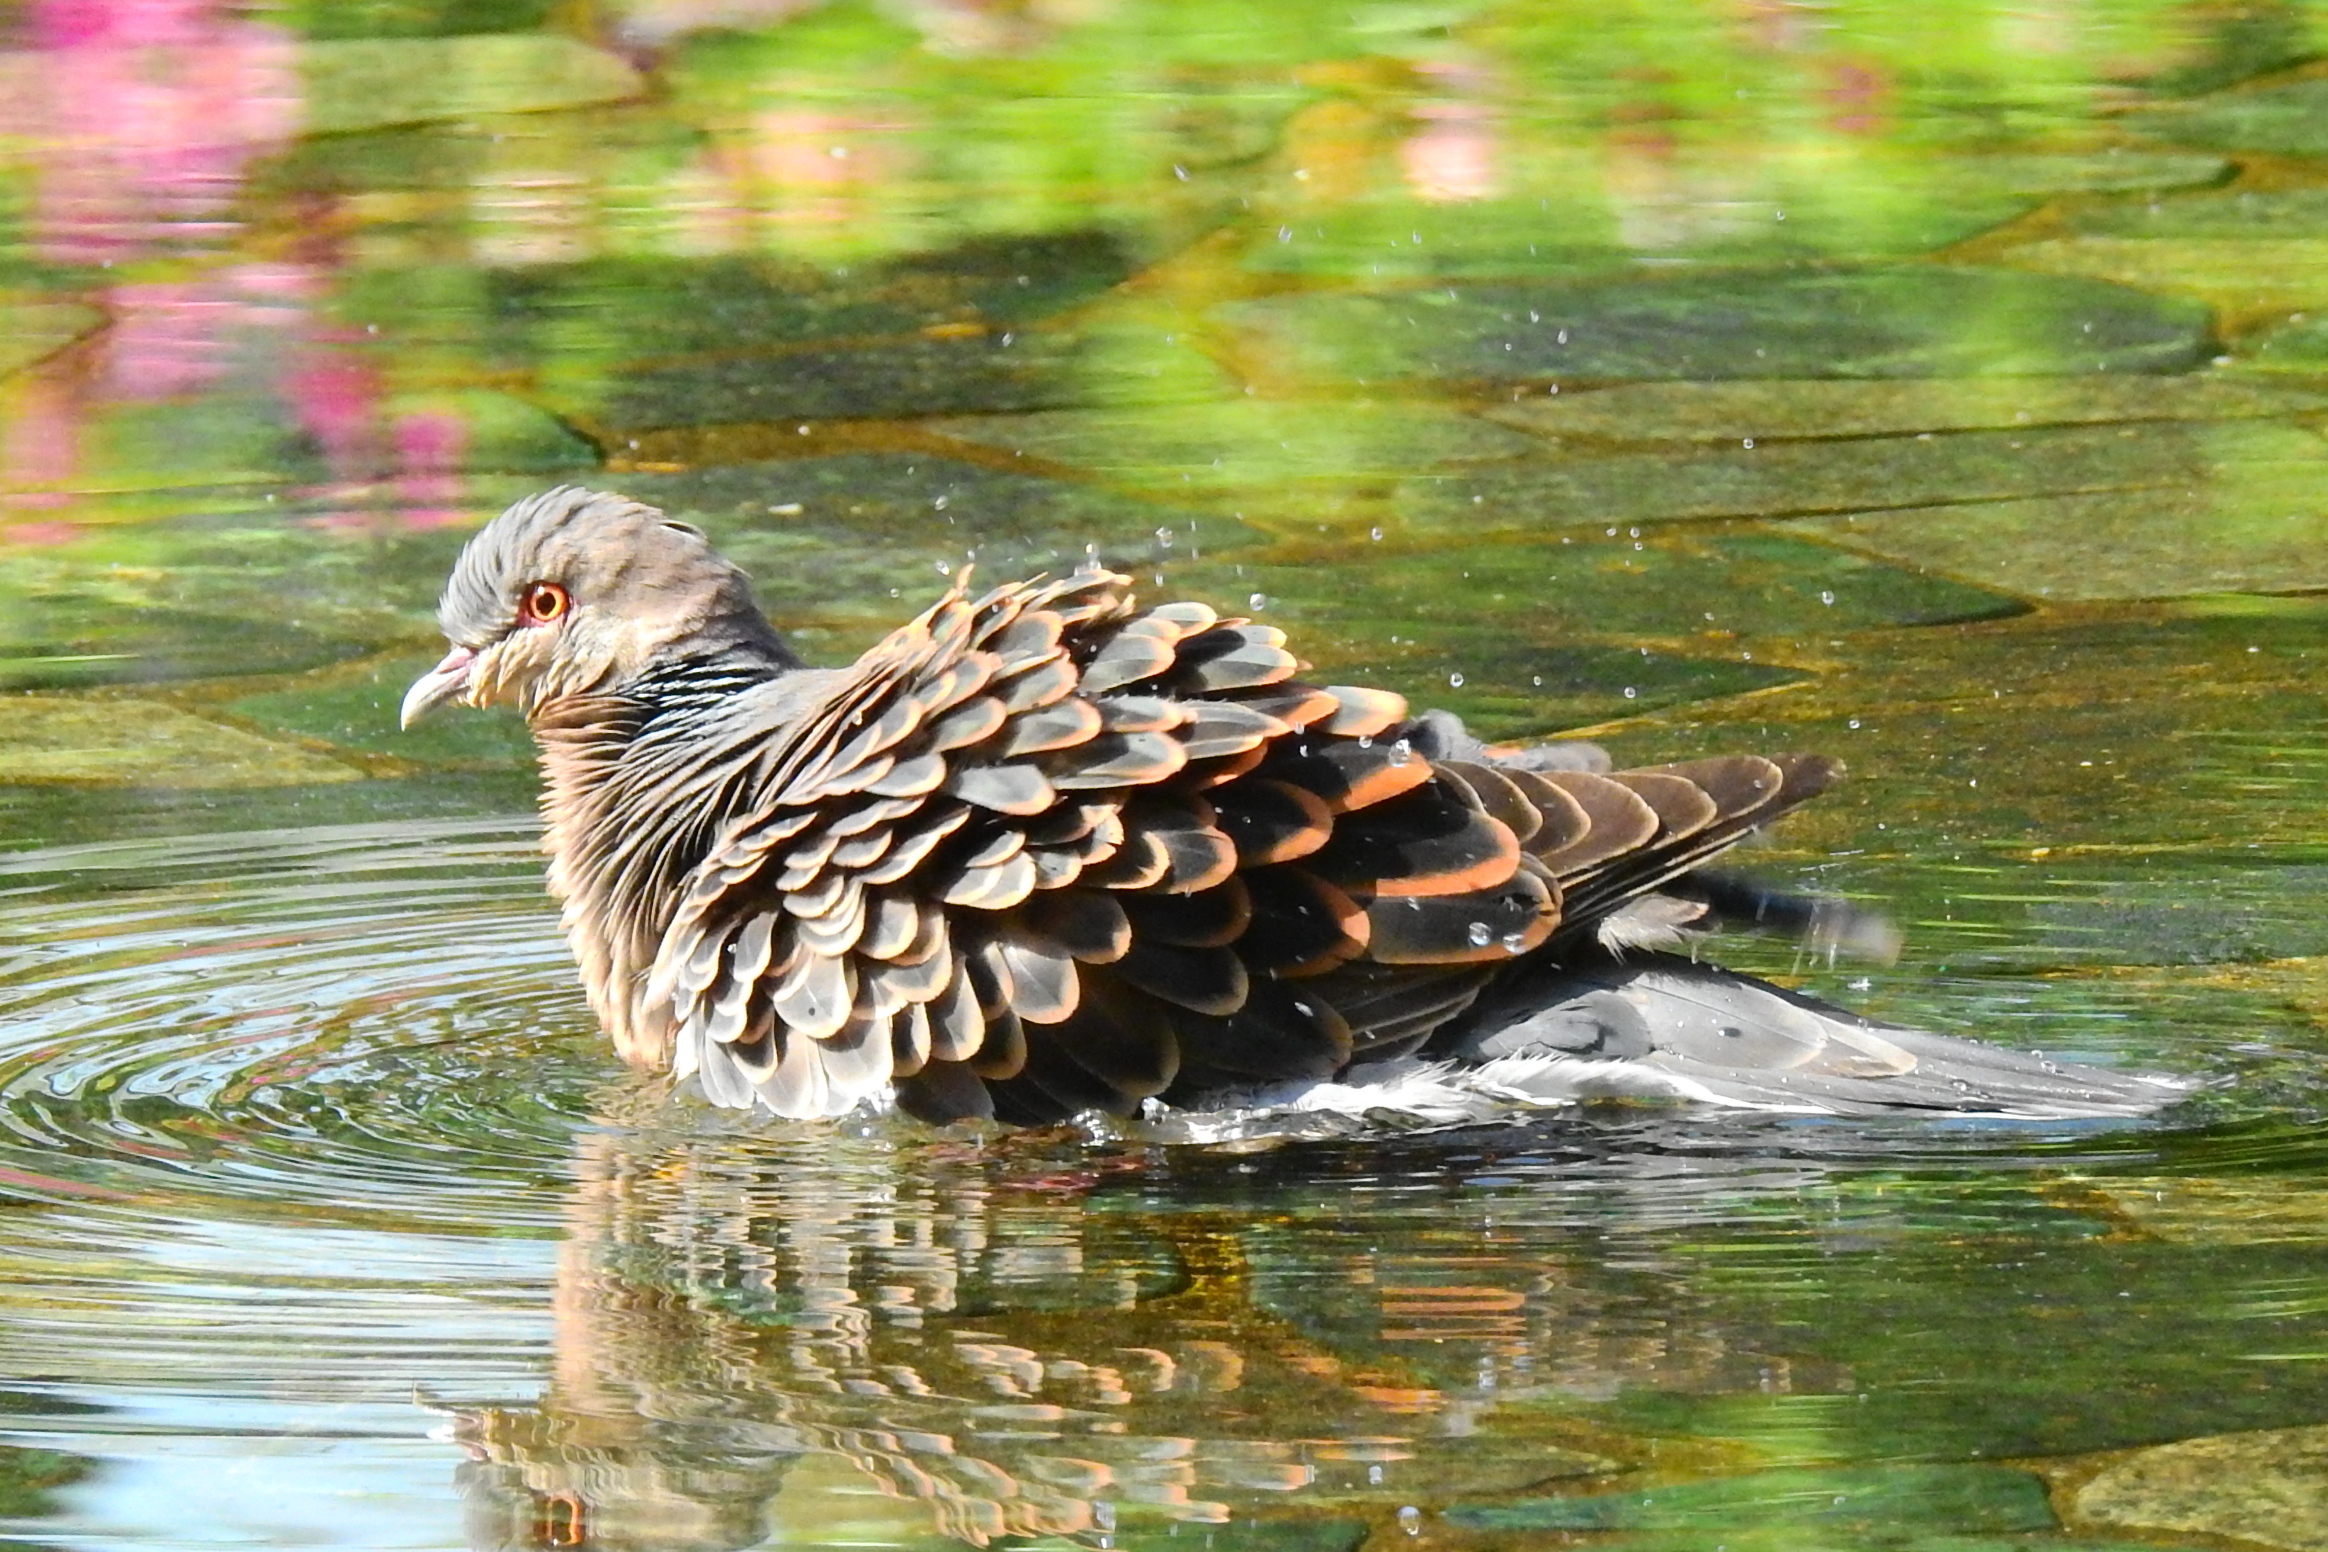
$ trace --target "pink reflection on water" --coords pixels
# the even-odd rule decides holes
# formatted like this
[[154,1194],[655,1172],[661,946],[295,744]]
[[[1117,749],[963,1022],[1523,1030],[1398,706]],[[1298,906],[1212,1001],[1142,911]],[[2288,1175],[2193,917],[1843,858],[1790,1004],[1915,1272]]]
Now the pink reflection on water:
[[[366,483],[386,479],[415,527],[461,520],[459,471],[470,431],[453,412],[392,416],[391,387],[366,337],[314,316],[341,262],[327,208],[315,210],[294,257],[207,269],[188,278],[127,280],[91,295],[111,320],[97,340],[32,369],[12,384],[0,413],[0,507],[55,508],[92,483],[92,449],[108,445],[113,407],[223,396],[253,416],[298,429],[312,442],[335,490],[378,492]],[[107,266],[219,247],[240,228],[233,211],[250,163],[290,142],[304,118],[296,38],[223,0],[31,0],[22,34],[32,47],[0,56],[0,134],[21,142],[32,173],[30,241],[45,259]],[[6,529],[13,542],[58,542],[69,524],[31,523]],[[204,468],[199,449],[165,452],[164,467]]]
[[1896,84],[1888,69],[1878,61],[1837,60],[1830,66],[1824,95],[1829,107],[1829,124],[1840,133],[1860,136],[1877,135],[1889,127]]
[[194,391],[215,380],[225,369],[227,353],[225,327],[234,321],[235,304],[214,281],[121,285],[103,294],[114,321],[106,338],[107,386],[114,397],[126,400],[159,400]]
[[314,439],[333,475],[353,478],[374,465],[379,444],[377,406],[383,392],[378,368],[356,345],[357,336],[346,330],[318,330],[281,381],[280,389],[296,408],[301,427]]
[[32,548],[64,546],[78,540],[85,532],[83,525],[65,520],[49,520],[0,526],[0,546]]
[[467,514],[461,506],[463,487],[459,472],[471,431],[466,420],[451,411],[423,411],[405,415],[396,421],[391,434],[399,470],[394,486],[403,508],[402,521],[407,528],[435,528],[463,522]]
[[68,499],[56,489],[70,481],[79,469],[83,453],[83,427],[87,411],[87,352],[72,349],[10,385],[4,426],[0,426],[0,477],[10,492],[0,498],[0,505],[17,509],[58,507]]
[[1501,182],[1496,169],[1499,141],[1496,109],[1486,98],[1492,82],[1488,71],[1476,64],[1457,61],[1434,61],[1417,66],[1418,72],[1446,95],[1417,104],[1411,111],[1419,126],[1399,147],[1405,181],[1418,197],[1430,202],[1451,203],[1486,199],[1501,191]]
[[1455,103],[1427,104],[1415,110],[1424,123],[1400,148],[1406,180],[1420,198],[1434,202],[1460,202],[1487,198],[1498,192],[1499,184],[1494,165],[1496,138],[1489,113],[1478,105]]
[[904,173],[899,137],[912,126],[899,119],[865,119],[807,109],[775,108],[756,115],[751,120],[743,170],[757,187],[751,203],[766,221],[788,224],[841,224],[860,217],[869,202]]
[[207,242],[235,229],[227,218],[249,161],[297,133],[303,110],[295,40],[283,30],[231,14],[210,0],[36,0],[29,12],[34,50],[0,59],[0,130],[31,146],[37,179],[31,223],[34,244],[43,256],[66,263],[108,263],[134,257],[158,245]]

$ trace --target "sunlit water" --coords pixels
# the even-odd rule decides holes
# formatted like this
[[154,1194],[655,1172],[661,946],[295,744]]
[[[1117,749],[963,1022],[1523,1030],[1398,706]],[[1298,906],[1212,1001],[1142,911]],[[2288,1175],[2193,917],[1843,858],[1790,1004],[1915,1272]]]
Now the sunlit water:
[[[31,1530],[62,1544],[217,1545],[745,1545],[767,1534],[818,1544],[1119,1532],[1355,1536],[1562,1491],[1808,1462],[2068,1454],[2309,1417],[2328,1293],[2301,1242],[2328,1202],[2295,1188],[2296,1243],[2237,1189],[2179,1229],[2127,1232],[2224,1171],[2286,1170],[2318,1152],[2253,1103],[2227,1130],[1905,1123],[1851,1127],[1625,1111],[1426,1136],[1226,1154],[1049,1137],[930,1140],[895,1122],[773,1126],[711,1114],[602,1056],[540,890],[529,824],[436,821],[78,846],[14,854],[0,1008],[0,1168],[18,1205],[0,1219],[16,1440],[78,1461]],[[2209,1032],[2133,997],[2084,1002],[1998,964],[1917,990],[2011,1039],[2016,1019],[2095,1058],[2209,1046]],[[2045,1341],[2000,1377],[1990,1347]],[[2265,1365],[2267,1389],[2225,1383],[2236,1363]]]

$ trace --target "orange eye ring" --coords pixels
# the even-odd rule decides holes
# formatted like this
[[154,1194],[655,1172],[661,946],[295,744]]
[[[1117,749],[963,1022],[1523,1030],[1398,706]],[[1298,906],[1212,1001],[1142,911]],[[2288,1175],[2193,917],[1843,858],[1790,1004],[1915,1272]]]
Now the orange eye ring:
[[561,619],[570,609],[570,596],[563,587],[553,582],[538,581],[528,585],[521,597],[519,608],[520,623],[529,626],[547,625]]

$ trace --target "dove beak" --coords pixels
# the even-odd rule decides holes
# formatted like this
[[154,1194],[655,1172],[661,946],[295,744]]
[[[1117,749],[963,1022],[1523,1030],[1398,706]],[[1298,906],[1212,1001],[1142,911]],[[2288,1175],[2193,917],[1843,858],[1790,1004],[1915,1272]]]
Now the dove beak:
[[464,695],[470,688],[472,671],[478,655],[472,648],[454,647],[435,667],[414,681],[405,694],[400,707],[400,727],[407,729],[438,705]]

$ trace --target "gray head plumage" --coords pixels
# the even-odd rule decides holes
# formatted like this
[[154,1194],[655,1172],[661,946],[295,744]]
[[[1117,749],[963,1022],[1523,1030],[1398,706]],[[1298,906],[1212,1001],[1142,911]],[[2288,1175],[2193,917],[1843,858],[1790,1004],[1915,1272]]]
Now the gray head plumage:
[[[626,497],[566,485],[516,502],[475,535],[463,550],[439,602],[439,623],[453,649],[437,669],[414,684],[404,703],[406,724],[447,699],[480,706],[512,700],[530,713],[551,700],[618,689],[661,659],[741,649],[781,667],[795,662],[754,605],[745,574],[714,552],[700,530]],[[549,619],[527,611],[528,592],[555,610]]]

